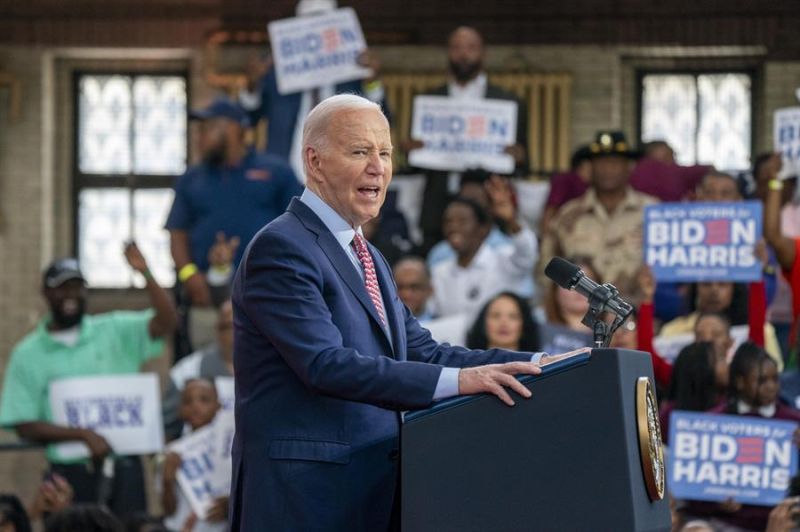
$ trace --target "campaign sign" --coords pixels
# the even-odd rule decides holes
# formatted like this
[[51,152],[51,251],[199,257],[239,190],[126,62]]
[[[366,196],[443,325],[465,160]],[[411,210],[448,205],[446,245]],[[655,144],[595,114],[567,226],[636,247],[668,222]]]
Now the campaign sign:
[[675,411],[671,414],[669,439],[671,452],[668,461],[668,486],[674,498],[710,501],[723,501],[730,498],[742,504],[773,506],[785,498],[790,481],[797,471],[798,452],[792,441],[793,434],[797,427],[797,423],[745,416],[722,415]]
[[644,253],[646,262],[659,282],[729,281],[734,282],[756,281],[762,278],[762,265],[754,254],[756,242],[762,237],[762,206],[757,200],[731,203],[669,203],[647,206],[644,213]]
[[513,157],[503,151],[509,146],[515,144],[517,127],[517,104],[511,101],[488,99],[454,99],[443,96],[417,96],[414,100],[411,137],[424,143],[423,147],[409,152],[409,163],[415,167],[449,171],[462,171],[472,168],[482,168],[491,172],[510,173],[514,170],[515,163]]
[[200,519],[204,519],[210,507],[216,498],[229,495],[230,489],[230,465],[222,463],[216,456],[217,429],[214,423],[193,432],[170,444],[168,450],[181,456],[181,464],[177,474],[177,482],[188,500],[194,512]]
[[371,75],[371,70],[358,65],[358,57],[366,48],[366,43],[355,11],[351,8],[342,8],[325,14],[284,19],[271,22],[268,26],[278,90],[280,94],[294,93],[317,87],[365,78]]
[[[104,437],[117,455],[139,455],[160,452],[164,446],[163,426],[159,382],[156,374],[143,374],[79,377],[60,379],[51,382],[49,396],[53,422],[58,425],[91,429]],[[63,460],[90,457],[89,448],[79,441],[56,444],[56,451]]]
[[781,177],[796,176],[800,176],[800,107],[791,107],[776,110],[774,117],[774,150],[782,154],[782,162]]
[[218,398],[223,410],[229,411],[227,410],[233,411],[235,398],[234,385],[234,377],[217,376],[214,380],[218,396]]

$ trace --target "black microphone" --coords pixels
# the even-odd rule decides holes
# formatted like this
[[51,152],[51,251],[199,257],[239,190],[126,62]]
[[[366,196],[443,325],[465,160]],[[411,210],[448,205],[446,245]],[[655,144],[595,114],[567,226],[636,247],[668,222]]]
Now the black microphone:
[[576,265],[560,257],[554,257],[545,268],[545,275],[563,288],[569,290],[574,290],[588,299],[591,307],[596,308],[598,312],[610,312],[624,320],[632,313],[633,309],[631,305],[620,298],[617,289],[610,284],[600,285],[586,276],[584,272]]

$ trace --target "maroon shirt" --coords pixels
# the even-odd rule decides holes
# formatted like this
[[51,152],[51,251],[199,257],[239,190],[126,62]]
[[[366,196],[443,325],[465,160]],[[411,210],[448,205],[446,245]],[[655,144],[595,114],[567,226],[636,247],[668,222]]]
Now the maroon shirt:
[[560,207],[569,201],[581,196],[588,190],[589,186],[577,173],[571,172],[568,172],[554,175],[551,179],[551,185],[548,197],[546,202],[546,206],[551,207]]
[[664,202],[676,202],[685,199],[697,186],[703,177],[710,170],[710,166],[682,166],[675,164],[670,164],[648,158],[643,158],[637,164],[630,178],[630,185],[636,190],[656,197]]

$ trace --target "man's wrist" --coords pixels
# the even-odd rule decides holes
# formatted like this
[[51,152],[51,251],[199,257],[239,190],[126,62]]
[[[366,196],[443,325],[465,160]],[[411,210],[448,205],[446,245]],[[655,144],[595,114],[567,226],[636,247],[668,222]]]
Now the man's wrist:
[[199,272],[198,267],[193,263],[188,263],[181,268],[178,272],[178,279],[181,283],[185,283],[192,277]]
[[773,178],[768,181],[768,186],[769,190],[780,191],[782,191],[784,187],[784,182],[781,180],[774,178]]

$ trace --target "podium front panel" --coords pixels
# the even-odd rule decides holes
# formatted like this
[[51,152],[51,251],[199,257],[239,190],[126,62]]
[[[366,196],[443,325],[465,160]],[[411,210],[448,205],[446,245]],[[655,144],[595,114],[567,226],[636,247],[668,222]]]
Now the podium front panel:
[[615,531],[670,530],[670,516],[666,500],[652,501],[647,493],[641,464],[636,417],[636,381],[641,376],[653,377],[649,356],[633,351],[594,350],[589,363],[554,374],[523,380],[534,395],[528,400],[515,396],[516,407],[508,407],[493,396],[480,396],[406,416],[401,435],[401,477],[402,527],[405,532],[482,531],[581,530]]

